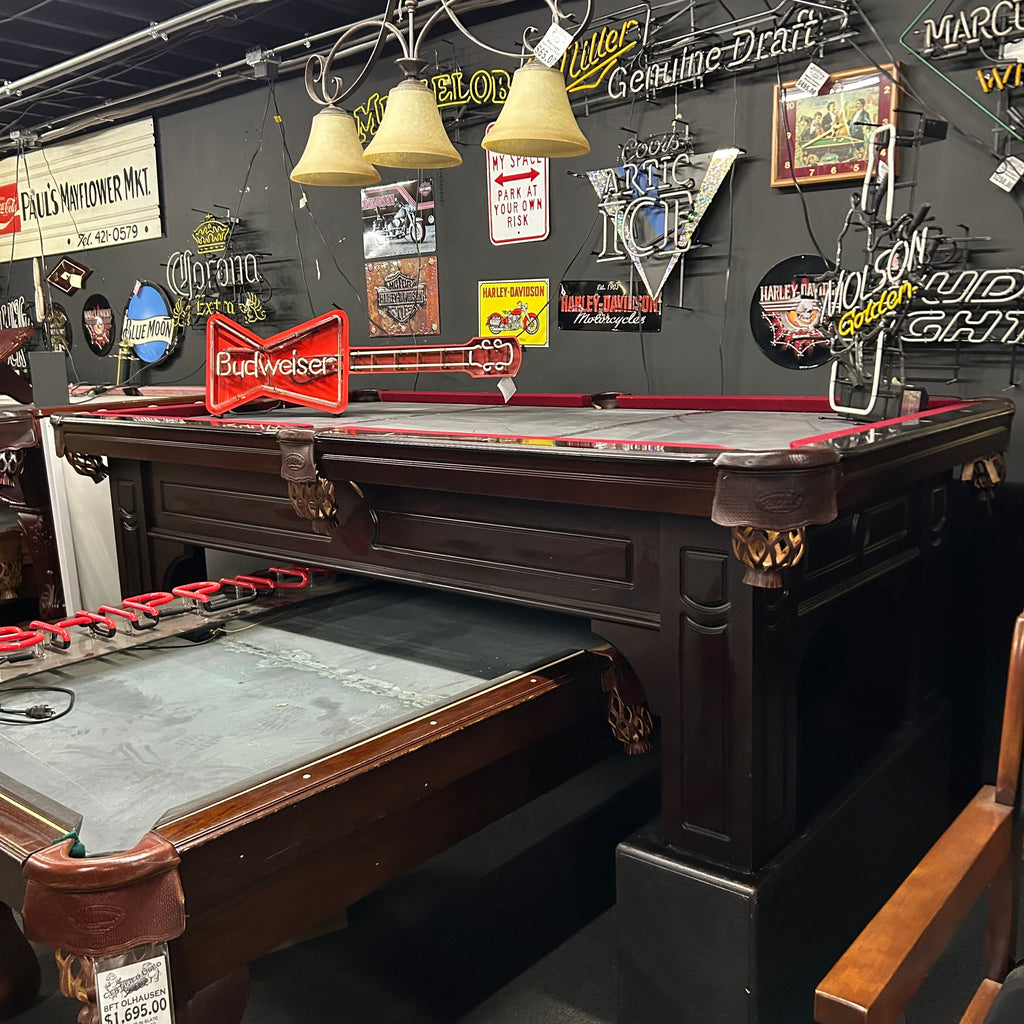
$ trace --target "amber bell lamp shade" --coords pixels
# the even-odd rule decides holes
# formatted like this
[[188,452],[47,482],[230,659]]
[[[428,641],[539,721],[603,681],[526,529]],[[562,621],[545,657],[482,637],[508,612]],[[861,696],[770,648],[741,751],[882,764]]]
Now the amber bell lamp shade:
[[291,180],[302,185],[357,186],[374,184],[382,180],[377,170],[364,156],[354,119],[350,113],[328,104],[313,117],[305,150],[290,174]]
[[517,156],[554,158],[581,156],[590,152],[590,145],[578,126],[571,110],[562,72],[531,59],[514,73],[508,95],[497,120],[492,128],[483,138],[481,145],[485,150]]
[[365,158],[377,166],[411,169],[437,169],[458,166],[463,161],[446,134],[432,89],[417,77],[408,76],[390,91],[379,129],[365,150]]

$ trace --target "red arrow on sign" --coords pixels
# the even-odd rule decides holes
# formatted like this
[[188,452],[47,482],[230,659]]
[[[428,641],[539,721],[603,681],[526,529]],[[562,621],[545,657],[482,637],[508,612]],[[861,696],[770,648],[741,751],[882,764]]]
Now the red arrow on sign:
[[529,172],[525,172],[511,175],[500,174],[495,180],[496,184],[503,185],[509,182],[528,179],[533,180],[541,175],[534,167]]

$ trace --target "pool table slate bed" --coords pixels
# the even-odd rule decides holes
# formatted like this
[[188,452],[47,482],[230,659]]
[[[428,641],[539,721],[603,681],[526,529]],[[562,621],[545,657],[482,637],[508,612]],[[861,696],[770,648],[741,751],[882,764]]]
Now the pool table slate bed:
[[[95,622],[69,628],[86,633],[77,662],[50,648],[28,673],[24,662],[0,663],[0,703],[58,701],[60,694],[17,693],[15,687],[61,686],[75,691],[75,704],[65,717],[20,728],[0,722],[0,1015],[30,1001],[37,978],[35,963],[10,914],[23,912],[25,934],[58,950],[62,989],[93,1011],[89,959],[168,940],[179,1021],[237,1022],[245,1004],[247,961],[301,936],[383,883],[595,762],[614,748],[602,686],[615,661],[582,620],[398,585],[353,580],[315,588],[305,601],[289,600],[257,615],[246,608],[199,618],[184,639],[180,620],[154,639],[138,632],[130,645],[87,636]],[[72,856],[75,832],[89,857]]]

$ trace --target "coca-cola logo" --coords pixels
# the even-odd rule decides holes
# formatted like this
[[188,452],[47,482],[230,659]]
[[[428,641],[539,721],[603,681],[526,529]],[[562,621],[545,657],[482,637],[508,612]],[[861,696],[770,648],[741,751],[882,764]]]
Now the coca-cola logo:
[[17,234],[21,229],[20,212],[15,182],[0,186],[0,234]]

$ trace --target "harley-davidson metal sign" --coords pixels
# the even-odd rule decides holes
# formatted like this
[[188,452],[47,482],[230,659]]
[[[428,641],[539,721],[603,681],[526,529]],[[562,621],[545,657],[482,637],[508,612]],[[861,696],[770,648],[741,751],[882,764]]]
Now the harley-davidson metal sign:
[[422,258],[407,258],[366,263],[367,300],[371,335],[435,335],[440,333],[436,256]]
[[662,300],[645,294],[635,294],[627,282],[618,280],[601,281],[563,280],[559,286],[558,325],[559,330],[633,332],[659,332],[662,324]]
[[547,279],[533,280],[479,281],[479,311],[480,335],[514,335],[522,345],[533,347],[545,347],[548,343],[548,303],[549,283]]

